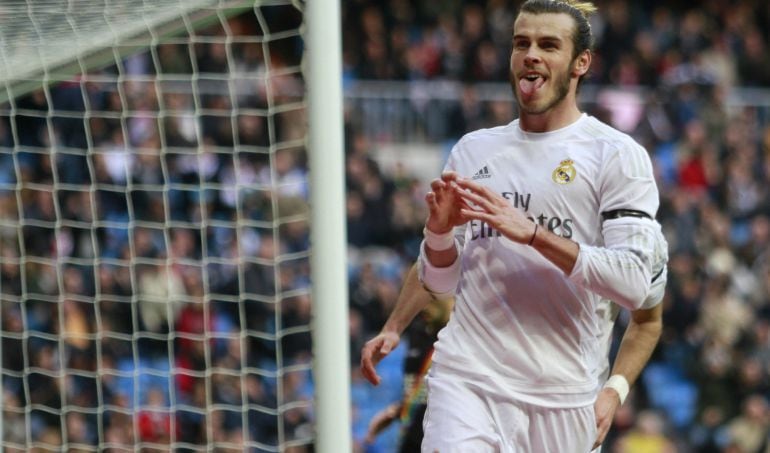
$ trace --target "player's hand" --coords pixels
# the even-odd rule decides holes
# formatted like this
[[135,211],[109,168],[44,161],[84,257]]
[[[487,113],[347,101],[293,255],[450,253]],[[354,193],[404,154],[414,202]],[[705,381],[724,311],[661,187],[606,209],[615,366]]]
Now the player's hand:
[[512,241],[526,244],[531,240],[535,226],[519,209],[513,207],[504,197],[488,188],[469,179],[459,178],[455,180],[457,193],[465,202],[468,207],[461,210],[461,214],[466,218],[481,221],[495,229]]
[[378,434],[388,427],[398,416],[401,408],[401,402],[391,404],[374,415],[368,426],[365,442],[368,444],[373,444]]
[[426,228],[432,232],[439,234],[447,233],[456,226],[465,224],[468,220],[461,211],[468,208],[462,198],[458,195],[457,184],[459,177],[456,172],[445,172],[438,178],[430,182],[431,190],[426,194],[425,199],[429,209],[429,214],[426,223]]
[[600,392],[594,405],[596,419],[597,433],[597,438],[592,449],[598,448],[604,441],[608,433],[613,421],[615,413],[620,405],[620,400],[616,391],[610,388],[603,388]]
[[379,385],[381,379],[377,373],[375,368],[378,363],[394,349],[398,346],[400,339],[398,335],[394,332],[383,332],[378,335],[367,342],[362,349],[361,362],[360,368],[363,375],[368,381],[374,385]]

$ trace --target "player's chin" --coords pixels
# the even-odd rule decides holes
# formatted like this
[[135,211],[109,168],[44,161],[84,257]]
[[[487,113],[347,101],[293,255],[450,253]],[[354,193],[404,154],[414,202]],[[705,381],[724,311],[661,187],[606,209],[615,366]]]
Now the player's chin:
[[550,110],[550,106],[543,102],[532,101],[525,103],[519,103],[519,107],[520,111],[529,115],[542,115],[546,113]]
[[529,113],[536,106],[536,102],[533,96],[524,96],[515,89],[515,96],[519,110],[522,112]]

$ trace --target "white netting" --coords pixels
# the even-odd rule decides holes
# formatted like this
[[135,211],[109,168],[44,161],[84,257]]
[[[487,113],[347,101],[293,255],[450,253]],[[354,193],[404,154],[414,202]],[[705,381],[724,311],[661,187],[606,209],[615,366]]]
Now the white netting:
[[0,3],[1,78],[8,100],[0,105],[0,288],[2,327],[3,451],[279,451],[311,445],[310,321],[304,83],[301,75],[303,4],[287,0],[226,2],[222,0],[146,1],[27,0]]

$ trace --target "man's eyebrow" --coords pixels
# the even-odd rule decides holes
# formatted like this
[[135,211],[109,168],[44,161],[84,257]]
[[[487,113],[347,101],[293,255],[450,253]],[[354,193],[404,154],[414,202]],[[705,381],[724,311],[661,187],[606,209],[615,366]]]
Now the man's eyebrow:
[[553,35],[545,35],[547,36],[542,36],[537,39],[540,41],[549,41],[562,42],[563,38]]
[[524,39],[540,41],[551,41],[562,42],[563,40],[561,37],[553,35],[548,35],[542,36],[535,38],[533,38],[527,35],[519,34],[515,34],[512,39],[515,40],[520,39]]

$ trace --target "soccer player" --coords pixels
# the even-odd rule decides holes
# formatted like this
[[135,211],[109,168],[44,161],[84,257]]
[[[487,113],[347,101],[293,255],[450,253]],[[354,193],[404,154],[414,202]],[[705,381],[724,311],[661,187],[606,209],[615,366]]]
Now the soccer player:
[[373,443],[377,435],[397,419],[401,424],[398,451],[402,453],[412,453],[419,450],[423,437],[423,418],[426,408],[427,394],[424,381],[430,366],[437,332],[447,323],[454,300],[433,298],[419,283],[416,272],[408,272],[399,298],[410,298],[405,304],[424,307],[417,318],[412,321],[405,333],[408,345],[408,350],[403,366],[404,375],[402,399],[391,404],[373,416],[370,422],[366,438],[366,443]]
[[[584,453],[600,446],[616,413],[658,342],[662,325],[660,300],[665,282],[666,244],[655,218],[660,200],[647,152],[631,138],[579,110],[577,88],[590,67],[592,35],[587,16],[596,10],[590,2],[529,0],[522,5],[514,25],[509,77],[519,108],[519,118],[508,125],[467,133],[454,148],[441,177],[433,181],[426,199],[429,209],[417,272],[421,283],[435,298],[455,297],[455,306],[448,325],[439,333],[428,378],[428,406],[424,422],[423,451],[575,452]],[[400,334],[421,309],[401,297],[380,334],[366,344],[362,352],[362,372],[373,384],[380,382],[373,366],[398,343]],[[631,310],[631,318],[609,378],[608,352],[611,326],[618,306]]]

